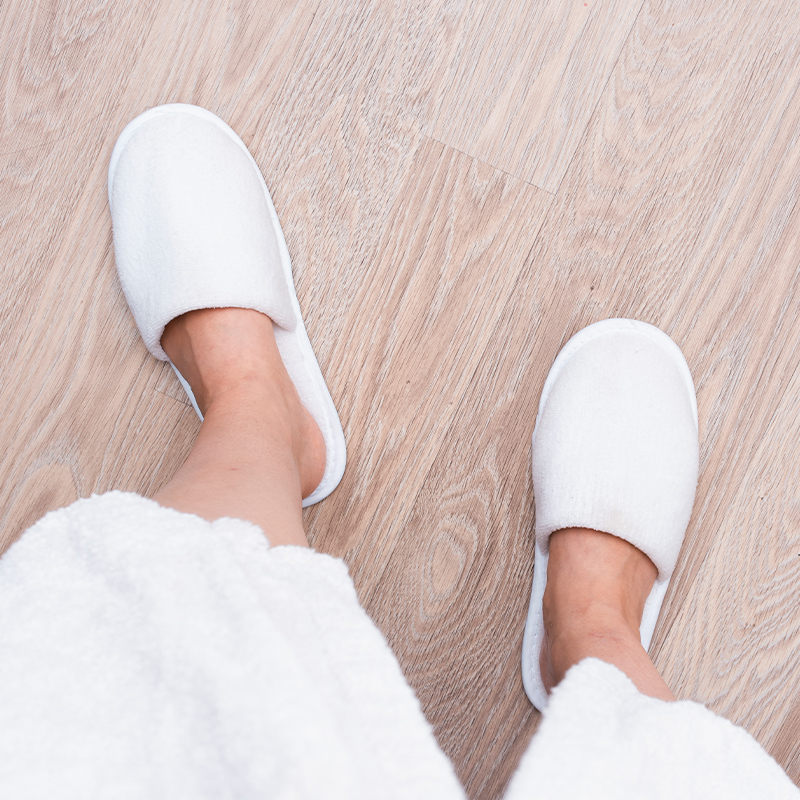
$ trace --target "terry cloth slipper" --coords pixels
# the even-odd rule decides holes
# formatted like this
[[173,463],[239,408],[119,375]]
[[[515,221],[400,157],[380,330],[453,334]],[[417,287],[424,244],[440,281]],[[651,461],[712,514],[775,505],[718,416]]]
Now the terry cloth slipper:
[[[345,469],[346,451],[342,426],[307,336],[295,291],[289,254],[271,198],[259,169],[243,142],[227,124],[207,110],[182,103],[151,108],[128,124],[115,145],[109,166],[108,183],[116,261],[122,288],[148,350],[158,359],[170,361],[159,343],[165,327],[172,319],[189,311],[204,308],[239,307],[257,310],[271,317],[280,354],[302,402],[318,424],[326,443],[326,465],[321,484],[303,502],[304,507],[322,500],[336,488]],[[173,366],[198,415],[203,419],[190,387]]]
[[532,443],[532,471],[536,513],[534,577],[523,643],[522,672],[526,694],[540,711],[548,704],[538,661],[544,634],[542,604],[547,578],[549,536],[558,530],[575,527],[592,529],[623,538],[645,553],[658,568],[658,577],[645,605],[640,631],[643,648],[648,648],[689,521],[697,483],[699,460],[697,403],[691,373],[679,348],[665,333],[648,324],[632,320],[612,319],[592,324],[572,337],[558,355],[543,388]]

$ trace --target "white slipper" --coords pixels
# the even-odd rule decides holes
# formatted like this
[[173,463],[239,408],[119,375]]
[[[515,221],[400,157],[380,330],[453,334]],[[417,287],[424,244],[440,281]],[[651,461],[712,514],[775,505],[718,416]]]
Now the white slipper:
[[658,578],[646,602],[640,630],[642,646],[648,648],[689,521],[697,483],[699,454],[696,394],[689,368],[679,348],[665,333],[647,323],[612,318],[587,327],[571,338],[556,358],[542,391],[532,444],[532,470],[536,512],[534,577],[522,653],[522,676],[527,695],[540,711],[547,706],[547,694],[540,675],[539,658],[544,633],[542,603],[547,577],[549,535],[564,528],[581,527],[612,534],[628,541],[648,555],[658,569]]
[[[166,325],[178,315],[201,308],[239,307],[258,310],[273,319],[277,346],[304,405],[318,423],[326,444],[326,465],[321,484],[303,502],[304,507],[320,501],[336,488],[345,469],[346,447],[340,420],[309,342],[295,292],[289,252],[268,190],[256,163],[242,141],[230,127],[210,111],[191,105],[174,104],[151,108],[128,124],[115,145],[109,166],[108,185],[117,268],[124,293],[148,349],[157,359],[170,361],[159,343]],[[203,419],[189,386],[173,366],[198,415]]]

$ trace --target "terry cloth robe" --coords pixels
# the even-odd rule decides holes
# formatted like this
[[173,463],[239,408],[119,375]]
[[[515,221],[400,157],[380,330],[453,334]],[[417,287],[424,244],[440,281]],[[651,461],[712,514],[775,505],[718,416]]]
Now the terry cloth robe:
[[[363,799],[455,800],[465,795],[384,638],[360,606],[344,562],[302,547],[270,547],[259,527],[231,518],[211,522],[166,508],[134,494],[110,492],[47,514],[0,558],[0,797],[18,800],[134,800]],[[553,695],[543,721],[507,791],[509,800],[528,798],[682,798],[800,798],[800,793],[776,764],[747,733],[692,702],[667,703],[640,695],[619,669],[590,658],[572,669]]]

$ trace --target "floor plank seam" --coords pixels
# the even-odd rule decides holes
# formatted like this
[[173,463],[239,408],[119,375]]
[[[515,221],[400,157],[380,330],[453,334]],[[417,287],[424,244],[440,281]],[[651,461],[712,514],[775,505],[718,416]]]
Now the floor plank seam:
[[422,138],[441,145],[451,151],[462,155],[470,159],[479,164],[484,165],[523,184],[553,197],[555,196],[557,192],[552,192],[547,189],[518,176],[479,158],[465,151],[455,147],[437,138],[426,133],[422,133]]

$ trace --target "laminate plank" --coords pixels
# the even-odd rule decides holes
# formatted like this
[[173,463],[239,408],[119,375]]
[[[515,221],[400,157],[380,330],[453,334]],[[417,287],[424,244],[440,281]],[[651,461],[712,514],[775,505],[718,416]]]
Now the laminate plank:
[[531,314],[531,301],[537,301],[537,271],[529,259],[495,331],[415,503],[412,516],[368,607],[390,642],[470,797],[500,797],[538,724],[539,716],[524,695],[520,675],[521,637],[533,572],[533,499],[530,478],[530,437],[535,419],[538,389],[547,365],[534,354],[542,345],[541,327],[547,324],[546,313]]
[[785,717],[780,727],[776,732],[772,740],[770,747],[773,756],[779,764],[786,765],[787,774],[795,784],[800,784],[800,703],[797,699],[798,695],[797,690],[794,686],[792,692],[794,699],[791,703],[791,711]]
[[503,0],[491,3],[474,3],[462,13],[470,17],[454,58],[438,90],[438,101],[425,129],[429,135],[550,192],[556,191],[585,131],[589,119],[642,4],[642,0],[597,0],[567,3],[552,1],[532,4]]
[[[254,4],[239,0],[209,5],[198,0],[185,0],[180,4],[161,2],[153,4],[148,36],[117,111],[122,124],[151,106],[172,102],[192,103],[205,107],[224,118],[249,145],[259,118],[272,113],[288,92],[284,84],[297,77],[291,68],[319,3],[296,0],[271,4]],[[271,147],[281,146],[281,142],[272,142]]]
[[398,193],[374,263],[362,269],[344,320],[345,335],[337,341],[329,359],[334,376],[341,375],[339,407],[349,410],[345,425],[350,458],[357,468],[346,472],[342,487],[314,513],[312,528],[315,546],[344,555],[353,571],[360,596],[366,601],[376,576],[385,568],[418,491],[487,341],[486,333],[502,309],[550,199],[548,195],[430,140],[422,144],[405,186]]
[[[87,2],[33,4],[14,0],[4,4],[0,27],[3,57],[0,61],[0,109],[4,119],[0,131],[0,233],[3,243],[4,263],[0,279],[0,295],[4,300],[4,312],[0,317],[0,336],[5,344],[2,359],[12,358],[27,317],[26,303],[38,293],[40,284],[51,274],[53,260],[65,237],[75,233],[70,228],[71,215],[94,165],[104,134],[102,119],[135,60],[141,37],[136,21],[141,13],[134,2],[99,4]],[[108,47],[108,34],[111,29],[130,44],[126,48]]]
[[[4,365],[4,375],[15,376],[0,385],[0,403],[5,410],[0,423],[0,438],[9,454],[3,461],[0,485],[0,549],[4,549],[27,527],[47,511],[81,497],[113,488],[144,492],[165,482],[187,455],[193,437],[185,437],[184,423],[200,427],[191,408],[156,391],[164,367],[144,351],[135,326],[130,319],[115,276],[104,194],[88,191],[75,211],[71,225],[74,230],[105,230],[104,241],[74,235],[66,236],[38,295],[28,297],[28,317],[14,359]],[[180,426],[184,435],[174,436]],[[94,172],[104,172],[102,164]]]
[[[107,96],[113,97],[135,57],[137,39],[132,23],[138,12],[132,2],[101,6],[91,3],[55,4],[7,3],[0,23],[4,56],[0,70],[4,123],[0,136],[0,230],[5,258],[0,283],[4,314],[0,315],[0,371],[4,375],[0,396],[4,412],[0,425],[0,437],[6,454],[1,467],[3,547],[38,516],[88,490],[82,460],[84,443],[90,452],[94,441],[89,423],[87,441],[70,442],[62,412],[92,408],[92,402],[78,393],[68,396],[76,384],[75,368],[83,355],[80,327],[96,324],[108,307],[92,305],[98,291],[110,288],[100,264],[108,242],[85,241],[85,248],[76,247],[85,232],[86,184],[101,181],[96,157],[104,132],[99,123]],[[130,38],[131,47],[121,51],[107,47],[107,32],[113,29]],[[90,399],[103,390],[94,376]],[[97,69],[108,74],[107,82],[93,80]],[[115,341],[123,355],[126,351],[124,339]]]

